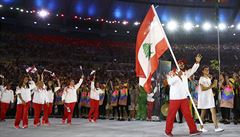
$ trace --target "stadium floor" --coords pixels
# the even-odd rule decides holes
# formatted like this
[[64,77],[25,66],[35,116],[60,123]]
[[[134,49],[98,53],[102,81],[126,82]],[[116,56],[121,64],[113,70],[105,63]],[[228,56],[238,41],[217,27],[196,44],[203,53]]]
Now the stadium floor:
[[[13,127],[14,119],[8,119],[4,122],[0,122],[0,137],[42,137],[46,136],[53,137],[115,137],[113,136],[122,137],[164,137],[165,121],[159,122],[135,121],[120,121],[100,120],[96,123],[90,123],[85,119],[72,119],[72,125],[61,125],[61,119],[55,118],[51,118],[51,126],[47,127],[45,126],[41,126],[34,129],[33,123],[33,119],[29,119],[29,128],[25,129],[16,129]],[[226,130],[223,132],[217,133],[213,132],[214,128],[213,124],[206,124],[205,126],[209,131],[198,136],[211,137],[216,137],[214,136],[223,137],[238,137],[240,134],[240,125],[228,124],[230,125],[224,125],[220,124],[220,126]],[[178,124],[180,123],[175,123],[173,132],[174,136],[179,137],[189,136],[188,133],[188,128],[186,123]]]

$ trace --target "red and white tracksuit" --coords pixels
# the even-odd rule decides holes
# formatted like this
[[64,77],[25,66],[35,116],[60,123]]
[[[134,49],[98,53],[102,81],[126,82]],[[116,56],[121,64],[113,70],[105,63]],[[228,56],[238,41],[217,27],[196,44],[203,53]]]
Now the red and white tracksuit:
[[0,117],[0,121],[3,120],[5,120],[6,116],[6,111],[7,113],[10,104],[11,103],[9,102],[14,103],[14,94],[12,90],[10,90],[4,89],[1,93],[0,91],[1,96],[0,100],[1,110]]
[[90,110],[88,116],[89,121],[93,120],[92,119],[92,114],[93,116],[94,114],[93,119],[96,123],[97,118],[98,120],[99,112],[99,104],[100,94],[105,92],[103,90],[99,88],[95,88],[94,81],[91,82],[90,98]]
[[49,118],[48,120],[49,116],[50,114],[51,116],[52,110],[54,97],[54,93],[60,89],[60,87],[56,87],[54,88],[54,92],[51,90],[47,90],[46,92],[47,100],[48,104],[44,104],[43,109],[44,107],[44,113],[42,121],[43,124],[49,124]]
[[40,115],[43,108],[43,105],[48,103],[48,102],[46,94],[47,91],[43,88],[35,88],[33,91],[33,99],[32,103],[33,101],[34,115],[34,126],[36,126],[40,125]]
[[169,109],[167,118],[166,123],[166,127],[165,132],[168,134],[172,133],[173,125],[176,115],[177,111],[180,109],[188,125],[190,131],[190,135],[191,133],[195,133],[197,132],[197,128],[191,113],[189,105],[189,101],[187,97],[188,95],[189,88],[188,87],[188,79],[192,74],[196,72],[199,66],[199,64],[195,63],[192,68],[182,73],[184,74],[180,78],[172,72],[171,71],[167,77],[168,84],[170,85],[170,94]]
[[65,87],[64,92],[63,90],[62,101],[66,102],[64,104],[64,114],[62,119],[63,121],[63,124],[67,118],[67,123],[70,124],[71,124],[71,121],[75,105],[75,104],[77,101],[77,90],[81,85],[83,81],[83,79],[80,79],[80,80],[77,84],[72,87],[68,86],[69,87]]
[[[17,99],[17,105],[15,121],[15,127],[19,127],[19,125],[22,119],[23,123],[22,122],[24,128],[28,127],[28,111],[30,106],[31,96],[31,90],[35,88],[36,87],[34,82],[32,81],[29,82],[29,87],[20,87],[22,88],[17,87],[16,91]],[[23,104],[19,97],[19,95],[21,95],[23,100],[27,103],[25,104]]]

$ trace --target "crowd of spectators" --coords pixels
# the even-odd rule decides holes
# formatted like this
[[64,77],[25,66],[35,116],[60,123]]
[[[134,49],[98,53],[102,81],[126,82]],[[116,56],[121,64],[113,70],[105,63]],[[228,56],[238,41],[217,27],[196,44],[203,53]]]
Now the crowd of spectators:
[[[98,40],[75,38],[76,37],[57,35],[49,35],[29,33],[19,33],[8,31],[0,32],[1,37],[0,46],[0,74],[4,76],[7,81],[12,81],[15,88],[21,76],[26,73],[25,70],[27,67],[36,66],[39,71],[40,72],[46,69],[50,70],[56,74],[61,80],[62,85],[70,77],[77,79],[83,74],[87,77],[92,70],[97,70],[97,74],[98,80],[105,84],[109,79],[113,81],[128,81],[132,88],[137,84],[137,79],[135,76],[134,68],[135,64],[135,44],[130,42],[123,42],[109,41],[97,39]],[[179,44],[172,42],[172,47],[177,58],[186,60],[187,64],[193,64],[195,55],[202,54],[203,58],[202,63],[204,65],[210,65],[210,60],[218,60],[218,55],[219,49],[217,43],[205,44]],[[240,57],[239,53],[240,45],[235,43],[225,43],[220,45],[221,63],[221,70],[229,72],[229,74],[239,71],[239,67],[238,60]],[[173,61],[169,51],[164,54],[161,60],[166,60]],[[81,65],[83,67],[83,71],[79,70]]]

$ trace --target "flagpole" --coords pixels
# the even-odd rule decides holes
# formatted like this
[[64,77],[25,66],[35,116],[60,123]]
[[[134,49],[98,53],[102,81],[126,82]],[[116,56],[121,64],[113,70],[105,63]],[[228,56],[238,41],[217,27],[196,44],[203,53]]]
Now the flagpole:
[[[180,69],[175,56],[173,52],[169,42],[166,36],[165,32],[162,27],[161,28],[163,33],[165,38],[166,38],[166,40],[167,44],[172,56],[176,66],[177,66],[177,70],[180,71]],[[202,127],[203,125],[203,123],[201,118],[196,107],[196,106],[190,93],[189,90],[187,92],[193,106],[198,118],[201,125]],[[158,16],[158,14],[157,14],[155,9],[153,5],[150,6],[152,7],[155,14],[156,15]],[[160,21],[158,17],[157,19],[158,21],[161,26],[162,26],[161,22]]]

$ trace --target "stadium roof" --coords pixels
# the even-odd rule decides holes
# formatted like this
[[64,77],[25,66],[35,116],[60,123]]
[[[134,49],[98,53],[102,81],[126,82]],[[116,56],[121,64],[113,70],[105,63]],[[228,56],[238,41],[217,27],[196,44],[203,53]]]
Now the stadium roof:
[[150,4],[158,5],[157,11],[159,15],[162,22],[166,22],[173,18],[178,20],[185,21],[190,20],[197,23],[200,23],[206,20],[214,20],[216,16],[216,8],[218,2],[219,5],[219,22],[233,23],[239,21],[240,21],[240,13],[239,15],[240,1],[238,0],[220,0],[216,2],[217,0],[158,0],[30,0],[0,0],[1,4],[28,9],[36,9],[34,10],[46,9],[53,13],[61,13],[67,17],[71,17],[75,16],[100,18],[116,20],[141,21],[149,8]]
[[[15,24],[21,24],[42,27],[54,27],[63,29],[63,31],[73,29],[77,29],[83,31],[94,31],[104,35],[110,31],[113,33],[117,32],[118,33],[122,30],[126,33],[130,33],[136,35],[139,25],[144,18],[151,4],[155,4],[154,5],[162,23],[167,24],[172,20],[176,20],[181,25],[187,22],[191,22],[192,24],[202,26],[205,22],[209,22],[215,26],[221,23],[225,23],[230,28],[237,28],[240,22],[240,15],[239,11],[240,7],[240,0],[0,0],[1,7],[0,8],[0,14],[2,21]],[[30,14],[30,12],[37,12],[43,9],[47,10],[50,14],[49,17],[42,19],[34,14]]]

